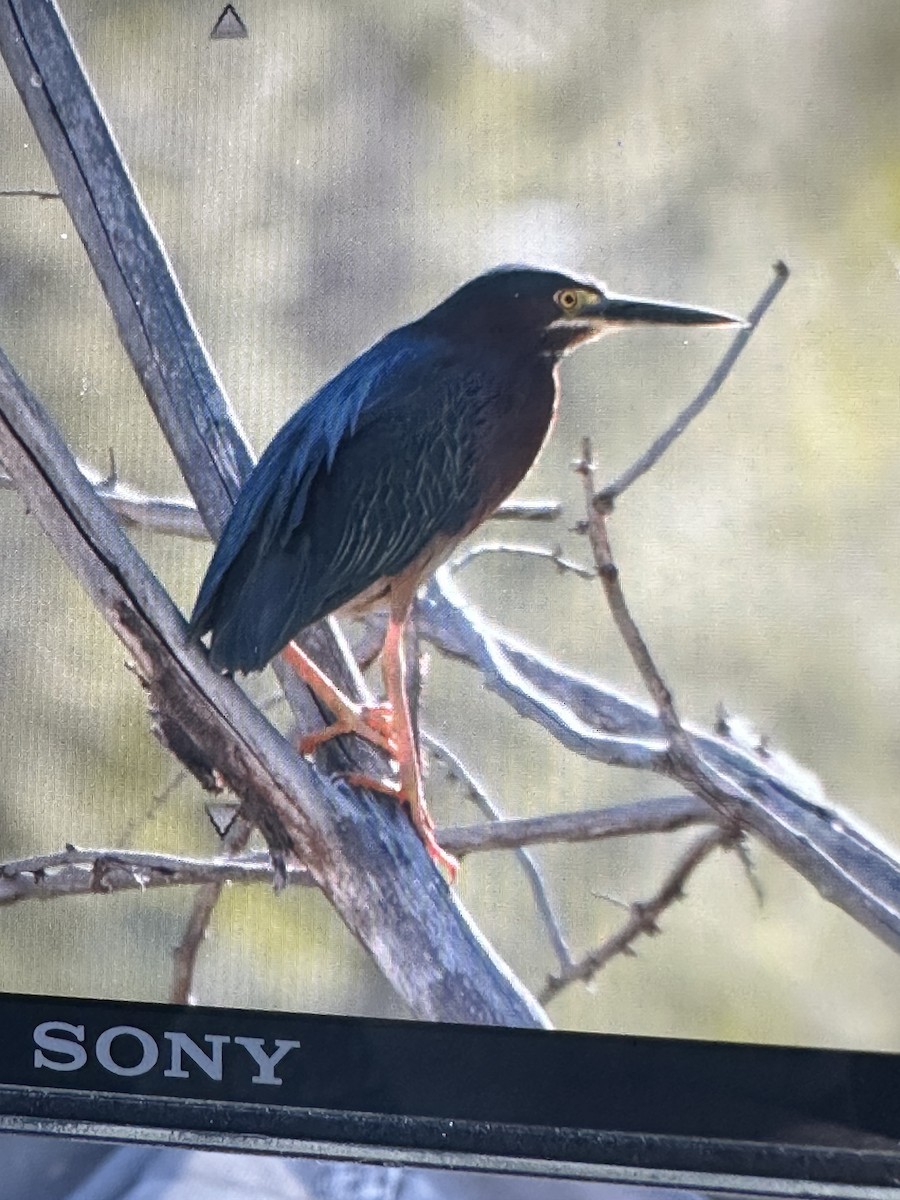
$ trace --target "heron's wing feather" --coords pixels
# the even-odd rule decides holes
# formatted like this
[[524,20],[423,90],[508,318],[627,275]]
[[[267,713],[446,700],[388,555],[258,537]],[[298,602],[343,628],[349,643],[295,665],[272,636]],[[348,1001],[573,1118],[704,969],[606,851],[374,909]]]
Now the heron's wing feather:
[[340,446],[329,469],[318,473],[308,495],[303,519],[288,540],[308,565],[307,602],[318,611],[312,619],[341,607],[380,581],[399,574],[436,541],[451,541],[463,532],[480,501],[472,487],[474,430],[468,422],[463,398],[464,380],[460,374],[444,370],[407,380],[405,391],[386,394],[376,412],[363,410],[356,430]]
[[240,495],[206,575],[190,623],[195,638],[212,629],[212,659],[218,666],[235,670],[258,670],[301,629],[347,602],[382,577],[400,571],[443,527],[464,524],[461,501],[467,459],[461,447],[445,450],[455,443],[447,422],[460,414],[453,395],[465,382],[440,347],[397,331],[355,360],[302,407],[274,438]]

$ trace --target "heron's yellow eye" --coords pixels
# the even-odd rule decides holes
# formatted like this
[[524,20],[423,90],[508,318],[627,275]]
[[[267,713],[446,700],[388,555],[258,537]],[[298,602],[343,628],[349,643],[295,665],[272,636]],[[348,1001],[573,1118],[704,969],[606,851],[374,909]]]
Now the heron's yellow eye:
[[573,289],[564,289],[556,293],[555,300],[562,311],[566,313],[572,313],[579,307],[580,299],[578,292]]

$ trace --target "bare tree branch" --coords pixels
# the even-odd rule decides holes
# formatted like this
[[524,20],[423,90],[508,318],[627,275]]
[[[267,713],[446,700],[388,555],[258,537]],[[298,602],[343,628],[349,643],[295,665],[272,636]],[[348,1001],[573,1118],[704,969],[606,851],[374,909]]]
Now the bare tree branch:
[[43,201],[50,200],[58,200],[62,198],[58,192],[46,191],[38,189],[28,188],[21,189],[6,189],[0,190],[0,197],[7,198],[36,198]]
[[417,606],[417,623],[420,633],[439,649],[477,664],[489,689],[501,696],[519,715],[535,721],[550,731],[559,742],[580,755],[606,763],[638,769],[661,770],[665,767],[666,743],[658,726],[656,738],[608,734],[588,724],[566,705],[531,683],[473,607],[465,599],[445,563],[424,591]]
[[787,265],[780,260],[772,266],[775,276],[750,314],[745,328],[740,329],[717,367],[693,401],[681,411],[670,425],[638,459],[616,479],[601,490],[600,498],[610,508],[617,498],[640,477],[648,472],[689,425],[710,403],[731,371],[735,363],[790,276]]
[[146,529],[160,534],[178,536],[196,540],[209,541],[209,533],[192,501],[175,497],[156,497],[145,494],[117,480],[111,486],[99,478],[100,473],[79,463],[80,469],[124,527]]
[[544,499],[536,500],[526,500],[508,499],[492,514],[491,520],[509,521],[550,522],[556,520],[563,514],[564,506],[558,501]]
[[552,563],[561,574],[573,574],[588,581],[597,577],[595,571],[565,557],[560,547],[552,549],[540,546],[495,542],[478,543],[465,549],[450,560],[449,565],[451,571],[458,572],[481,556],[502,554],[534,558]]
[[[533,855],[526,849],[517,846],[515,854],[527,877],[538,911],[558,960],[564,968],[572,964],[571,951],[549,896],[541,870]],[[448,747],[422,729],[421,736],[423,744],[441,761],[451,778],[461,783],[469,796],[484,816],[494,823],[502,820],[502,813],[490,798],[484,788],[457,756]]]
[[593,482],[595,468],[590,440],[585,438],[582,445],[582,459],[575,466],[584,481],[587,516],[587,533],[597,569],[613,619],[650,695],[656,706],[670,745],[687,743],[685,752],[690,753],[690,744],[686,738],[674,706],[672,695],[655,665],[645,641],[627,606],[608,537],[607,518],[610,508],[594,493]]
[[[177,855],[119,849],[83,849],[69,846],[66,850],[6,863],[0,866],[0,906],[31,900],[50,900],[85,894],[105,895],[125,891],[191,886],[217,886],[229,883],[274,885],[275,872],[268,852],[240,858],[199,859]],[[285,882],[290,885],[316,886],[309,871],[293,862],[285,867]]]
[[636,835],[673,832],[693,825],[714,823],[716,819],[704,803],[688,794],[662,798],[648,798],[614,806],[522,818],[507,818],[472,826],[449,826],[439,830],[442,841],[458,858],[477,852],[507,850],[530,845],[565,842],[576,843]]
[[[104,894],[125,890],[232,883],[264,883],[272,886],[277,878],[269,853],[256,852],[233,857],[199,858],[117,848],[91,849],[68,846],[66,850],[0,863],[0,906],[35,899],[44,900],[91,893]],[[441,843],[457,856],[556,842],[588,842],[617,837],[670,832],[711,821],[708,806],[688,795],[661,799],[648,799],[610,808],[519,819],[500,820],[476,825],[448,827],[440,831]],[[285,864],[285,885],[317,886],[310,870],[289,860]]]
[[[707,767],[739,783],[740,787],[728,800],[742,827],[755,834],[820,892],[894,949],[900,949],[900,864],[894,854],[862,831],[849,815],[829,805],[812,773],[797,767],[787,755],[766,750],[763,755],[687,723],[687,729]],[[419,633],[445,654],[468,663],[478,671],[485,686],[579,755],[611,765],[642,767],[679,779],[665,750],[665,729],[651,708],[566,668],[493,628],[463,594],[443,566],[419,599],[417,618]]]
[[684,887],[688,878],[715,849],[732,841],[735,835],[720,827],[700,835],[681,856],[659,889],[649,900],[629,904],[629,916],[622,928],[595,949],[567,968],[550,976],[540,995],[541,1002],[547,1004],[567,986],[576,981],[589,982],[614,956],[633,953],[633,942],[643,935],[653,936],[659,932],[658,921],[663,911],[677,901],[684,898]]
[[751,798],[729,775],[718,769],[706,766],[693,740],[685,730],[677,713],[673,698],[628,607],[621,584],[620,576],[612,555],[607,522],[611,509],[608,502],[593,491],[594,468],[590,439],[584,438],[581,459],[576,468],[584,480],[587,515],[587,533],[607,602],[617,628],[655,704],[667,739],[670,774],[697,796],[707,801],[725,822],[736,826],[742,802]]
[[[119,480],[105,480],[95,468],[79,462],[79,469],[126,528],[144,529],[155,533],[207,541],[210,535],[193,501],[187,498],[155,496],[147,494]],[[550,501],[508,501],[493,514],[492,519],[502,521],[519,520],[533,522],[546,522],[554,520],[562,513],[562,504]],[[0,489],[11,489],[15,485],[7,474],[0,468]]]

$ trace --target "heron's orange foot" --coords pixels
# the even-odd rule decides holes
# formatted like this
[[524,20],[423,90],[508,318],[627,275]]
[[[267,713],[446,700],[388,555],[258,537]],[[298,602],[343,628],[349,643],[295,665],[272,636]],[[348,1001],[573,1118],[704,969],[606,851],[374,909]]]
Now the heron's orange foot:
[[361,718],[365,726],[377,735],[384,739],[387,749],[393,753],[398,750],[395,722],[395,715],[392,705],[386,702],[361,706],[360,711]]
[[349,771],[337,773],[336,777],[345,781],[353,787],[374,791],[390,796],[400,802],[403,802],[402,788],[399,781],[370,775],[364,772]]
[[393,725],[393,712],[389,704],[348,706],[332,723],[322,729],[299,736],[298,749],[303,756],[311,755],[318,747],[337,736],[354,734],[372,743],[394,758],[399,751]]
[[429,856],[445,874],[450,884],[456,884],[460,863],[454,856],[443,850],[436,840],[433,833],[426,837],[419,832]]
[[361,705],[344,694],[307,655],[297,643],[291,641],[281,652],[282,658],[333,715],[334,721],[324,729],[302,736],[298,743],[301,754],[310,754],[319,746],[334,737],[352,733],[371,742],[396,759],[399,750],[392,710],[388,704]]
[[435,837],[433,820],[422,802],[411,801],[404,792],[400,781],[370,776],[362,772],[348,772],[338,775],[352,786],[375,791],[391,796],[406,807],[412,824],[423,843],[430,857],[447,876],[450,883],[455,883],[459,869],[459,861],[442,849]]

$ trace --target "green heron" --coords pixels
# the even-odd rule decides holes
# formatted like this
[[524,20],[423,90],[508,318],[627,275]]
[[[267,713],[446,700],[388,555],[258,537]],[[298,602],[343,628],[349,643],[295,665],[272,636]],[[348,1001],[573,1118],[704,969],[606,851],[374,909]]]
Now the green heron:
[[[202,584],[189,627],[195,639],[210,633],[209,657],[214,667],[227,672],[257,672],[281,652],[335,717],[329,728],[300,740],[305,754],[330,737],[352,732],[381,746],[396,763],[398,781],[363,781],[404,801],[429,854],[453,876],[458,864],[439,848],[424,799],[421,766],[408,703],[403,631],[418,588],[455,547],[496,509],[533,466],[554,422],[559,393],[558,368],[562,356],[608,332],[636,325],[733,326],[744,322],[723,312],[611,294],[594,279],[515,265],[494,269],[471,280],[419,319],[389,333],[326,383],[280,430],[243,486]],[[356,614],[377,606],[388,607],[389,620],[381,658],[386,704],[363,707],[344,696],[292,640],[306,627],[336,612]]]

